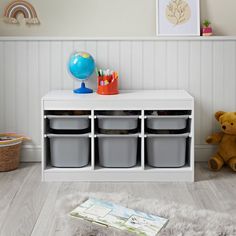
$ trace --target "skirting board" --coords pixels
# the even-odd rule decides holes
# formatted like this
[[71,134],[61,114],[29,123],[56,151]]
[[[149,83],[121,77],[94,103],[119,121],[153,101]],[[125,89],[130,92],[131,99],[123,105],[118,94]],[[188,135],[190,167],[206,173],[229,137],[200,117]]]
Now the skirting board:
[[[41,162],[41,148],[40,146],[36,146],[26,145],[27,146],[23,146],[21,156],[21,162]],[[195,148],[195,160],[198,162],[203,162],[207,161],[212,154],[216,151],[216,146],[206,145],[196,145]]]
[[195,161],[198,162],[204,162],[208,161],[211,156],[217,151],[217,146],[209,145],[196,145],[195,148]]
[[21,162],[41,162],[41,146],[25,145],[22,147],[21,154]]

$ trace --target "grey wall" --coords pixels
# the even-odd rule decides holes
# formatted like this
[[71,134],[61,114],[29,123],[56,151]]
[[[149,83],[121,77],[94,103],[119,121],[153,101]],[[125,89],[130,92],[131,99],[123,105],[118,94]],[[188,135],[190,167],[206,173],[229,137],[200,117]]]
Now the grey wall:
[[[23,20],[22,25],[11,25],[4,23],[2,17],[0,21],[0,36],[60,36],[101,37],[110,36],[116,37],[131,36],[155,36],[155,0],[68,0],[27,0],[33,4],[39,16],[41,22],[41,26],[25,26]],[[236,35],[235,14],[236,4],[236,0],[201,0],[201,11],[202,19],[209,18],[213,23],[216,35]],[[3,16],[3,11],[9,0],[0,0],[0,6],[1,16]]]

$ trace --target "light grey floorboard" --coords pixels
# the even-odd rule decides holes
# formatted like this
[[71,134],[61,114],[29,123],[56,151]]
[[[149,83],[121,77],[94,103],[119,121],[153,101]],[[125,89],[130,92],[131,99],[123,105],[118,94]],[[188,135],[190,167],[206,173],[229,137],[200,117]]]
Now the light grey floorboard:
[[71,182],[68,182],[64,183],[51,183],[51,188],[47,198],[36,223],[34,229],[32,233],[33,236],[38,236],[45,235],[50,236],[55,235],[57,231],[60,231],[56,228],[58,227],[55,220],[59,213],[57,212],[56,211],[56,205],[61,203],[59,202],[66,198],[70,198],[70,196],[72,196],[81,192],[87,192],[89,183],[87,182],[81,183]]
[[[58,235],[60,228],[56,223],[55,217],[59,213],[55,212],[56,207],[62,199],[82,192],[86,192],[121,193],[128,193],[136,197],[151,198],[191,205],[201,209],[208,209],[220,212],[227,212],[236,215],[236,174],[225,167],[221,172],[210,172],[207,168],[206,163],[196,163],[196,183],[127,183],[91,182],[41,183],[40,164],[24,164],[22,168],[14,172],[4,173],[0,173],[0,194],[1,200],[0,207],[4,209],[4,213],[0,212],[0,216],[1,236],[22,235],[29,235],[38,236],[45,235],[49,236]],[[10,189],[7,188],[8,184]]]
[[32,235],[36,236],[45,235],[49,236],[54,234],[55,230],[55,221],[56,217],[55,206],[57,200],[59,196],[58,197],[58,192],[61,184],[59,183],[53,183],[50,188],[49,193],[46,200],[45,199],[45,203],[37,220],[34,228],[32,232]]
[[236,181],[236,173],[232,172],[229,168],[226,167],[219,172],[212,172],[208,170],[206,164],[200,163],[202,164],[197,164],[196,173],[196,182],[188,184],[188,188],[194,200],[197,207],[200,208],[213,210],[221,212],[229,212],[229,205],[230,207],[230,212],[236,215],[236,208],[235,204],[236,194],[236,189],[235,185]]
[[31,174],[34,169],[32,163],[32,165],[26,164],[27,165],[22,164],[20,168],[12,172],[0,173],[0,230],[2,225],[2,224],[8,212],[8,210],[12,202],[21,188],[27,176]]
[[30,235],[34,227],[37,220],[42,207],[47,197],[49,191],[50,185],[47,183],[40,183],[40,175],[41,169],[39,165],[33,165],[30,174],[26,176],[21,187],[18,192],[17,192],[8,209],[8,212],[3,220],[0,235],[7,236],[23,236]]

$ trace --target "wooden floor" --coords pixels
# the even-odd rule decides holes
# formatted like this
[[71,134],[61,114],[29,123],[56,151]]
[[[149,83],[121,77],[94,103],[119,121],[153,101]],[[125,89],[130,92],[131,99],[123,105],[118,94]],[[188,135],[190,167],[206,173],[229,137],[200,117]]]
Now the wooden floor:
[[198,208],[205,209],[211,209],[220,212],[226,212],[236,214],[236,173],[233,173],[227,168],[218,173],[209,172],[205,163],[200,163],[196,164],[196,183],[102,183],[80,182],[66,183],[41,183],[40,164],[26,164],[22,164],[18,170],[7,173],[0,173],[0,235],[5,236],[37,235],[41,236],[55,235],[57,234],[54,226],[55,220],[54,210],[58,200],[67,195],[80,192],[127,192],[136,196],[147,197],[154,197],[161,200],[170,201],[192,205]]

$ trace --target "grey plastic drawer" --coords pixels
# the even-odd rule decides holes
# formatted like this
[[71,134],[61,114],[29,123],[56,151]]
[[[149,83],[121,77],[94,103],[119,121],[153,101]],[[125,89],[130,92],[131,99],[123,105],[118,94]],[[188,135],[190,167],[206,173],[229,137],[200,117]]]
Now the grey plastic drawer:
[[187,120],[189,117],[188,115],[185,115],[181,116],[147,116],[147,128],[155,130],[178,130],[186,128],[187,124]]
[[98,127],[99,129],[108,130],[133,130],[138,128],[138,116],[97,116],[98,122]]
[[137,164],[137,160],[138,138],[138,134],[134,134],[136,135],[97,135],[98,139],[99,160],[99,164],[104,167],[113,168],[127,168],[135,166]]
[[155,167],[181,167],[185,165],[186,161],[186,142],[189,135],[189,133],[184,133],[186,134],[163,135],[147,135],[146,141],[147,149],[147,161],[148,165]]
[[50,124],[50,128],[57,130],[81,130],[89,128],[89,122],[90,124],[89,116],[58,116],[48,115],[47,117],[49,120]]
[[50,140],[51,165],[55,167],[82,167],[88,165],[89,161],[90,151],[90,139],[88,135],[89,134],[83,135],[60,135],[48,134],[47,136]]

